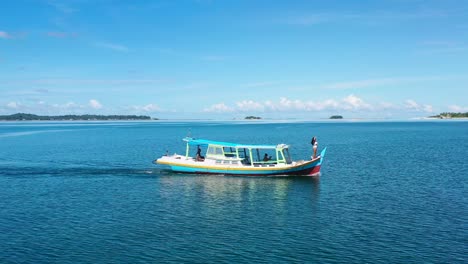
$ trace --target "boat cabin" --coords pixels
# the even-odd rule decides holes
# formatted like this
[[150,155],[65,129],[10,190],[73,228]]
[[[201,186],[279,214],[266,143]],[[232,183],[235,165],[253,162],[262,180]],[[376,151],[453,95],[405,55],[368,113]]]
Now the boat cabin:
[[215,164],[224,165],[232,165],[262,167],[276,166],[282,164],[291,164],[292,162],[289,152],[289,146],[285,144],[271,145],[247,145],[199,139],[195,139],[188,137],[183,140],[187,142],[186,151],[186,158],[190,157],[189,156],[191,146],[198,146],[205,147],[206,149],[205,159],[214,160]]

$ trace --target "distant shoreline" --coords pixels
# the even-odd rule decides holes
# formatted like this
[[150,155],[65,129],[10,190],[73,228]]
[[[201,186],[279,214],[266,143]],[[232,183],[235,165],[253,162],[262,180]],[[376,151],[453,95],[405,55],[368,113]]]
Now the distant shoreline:
[[5,115],[0,115],[0,121],[137,121],[158,120],[152,118],[148,116],[140,115],[91,115],[87,114],[83,115],[69,115],[47,116],[42,116],[33,114],[21,113],[15,113],[17,114]]
[[468,120],[468,117],[452,117],[448,118],[432,117],[427,117],[423,119],[430,120]]
[[370,122],[416,122],[433,121],[437,122],[452,121],[468,121],[468,117],[439,118],[434,116],[428,117],[398,118],[393,119],[387,118],[352,118],[340,119],[318,118],[313,119],[295,118],[266,118],[251,120],[252,119],[234,118],[233,119],[227,118],[224,119],[214,118],[152,118],[149,116],[123,115],[72,115],[50,116],[42,116],[30,114],[17,113],[19,114],[5,115],[0,115],[0,122],[82,122],[150,122],[154,121],[161,122],[212,122],[258,124],[259,123],[295,123],[308,122],[331,123],[347,123]]
[[443,119],[453,119],[468,118],[468,112],[463,113],[461,112],[444,112],[434,116],[430,116],[429,118]]
[[271,119],[253,120],[245,120],[237,119],[239,120],[225,119],[158,119],[136,120],[126,120],[122,119],[118,120],[114,120],[110,119],[106,120],[0,120],[0,124],[9,124],[45,123],[63,123],[67,124],[78,123],[110,123],[115,122],[126,123],[139,122],[150,123],[154,122],[163,123],[212,123],[235,124],[272,124],[295,123],[322,123],[324,124],[329,123],[342,124],[365,123],[373,123],[412,122],[416,123],[433,122],[449,123],[450,122],[468,122],[468,118],[462,118],[444,119],[422,117],[418,118],[394,119],[363,119],[363,118],[335,120],[326,118],[320,119]]

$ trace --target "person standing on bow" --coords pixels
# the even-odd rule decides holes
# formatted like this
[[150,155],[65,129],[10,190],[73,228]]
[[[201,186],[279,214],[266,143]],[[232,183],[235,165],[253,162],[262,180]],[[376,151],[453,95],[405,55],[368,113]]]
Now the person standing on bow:
[[316,158],[317,150],[318,146],[318,142],[316,137],[314,136],[311,141],[313,152],[313,154],[312,159]]

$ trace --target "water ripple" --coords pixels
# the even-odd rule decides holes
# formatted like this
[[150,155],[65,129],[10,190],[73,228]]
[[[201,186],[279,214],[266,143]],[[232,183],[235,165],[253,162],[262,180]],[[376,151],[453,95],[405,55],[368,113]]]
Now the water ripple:
[[[468,123],[339,123],[225,124],[197,123],[165,124],[154,122],[126,125],[72,124],[66,128],[79,133],[38,133],[31,136],[2,137],[0,143],[0,263],[270,263],[466,263],[466,241],[468,213],[466,189],[468,168],[465,158],[468,147]],[[186,151],[180,137],[184,137],[189,127],[195,135],[213,135],[217,140],[261,143],[289,141],[293,147],[292,154],[298,158],[310,156],[310,132],[319,135],[321,146],[329,146],[321,177],[242,177],[175,174],[152,164],[152,160],[167,149],[180,153]],[[0,134],[23,132],[21,126],[0,126]],[[59,130],[60,124],[47,124],[47,129]],[[28,131],[44,129],[40,128],[26,127]],[[433,138],[437,138],[437,148],[433,146]]]

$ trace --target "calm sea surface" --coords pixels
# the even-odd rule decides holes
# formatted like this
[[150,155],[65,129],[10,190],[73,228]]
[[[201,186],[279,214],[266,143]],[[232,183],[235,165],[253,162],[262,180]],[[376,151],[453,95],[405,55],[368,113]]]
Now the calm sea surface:
[[[304,263],[468,263],[468,212],[466,187],[468,180],[468,122],[435,121],[431,122],[313,123],[121,122],[0,123],[0,263],[156,263],[169,262],[222,263]],[[293,159],[305,159],[311,156],[310,137],[318,136],[319,148],[328,147],[321,176],[313,178],[297,177],[232,177],[174,174],[153,164],[153,160],[166,152],[184,153],[185,147],[181,139],[189,133],[195,137],[243,143],[290,143]]]

